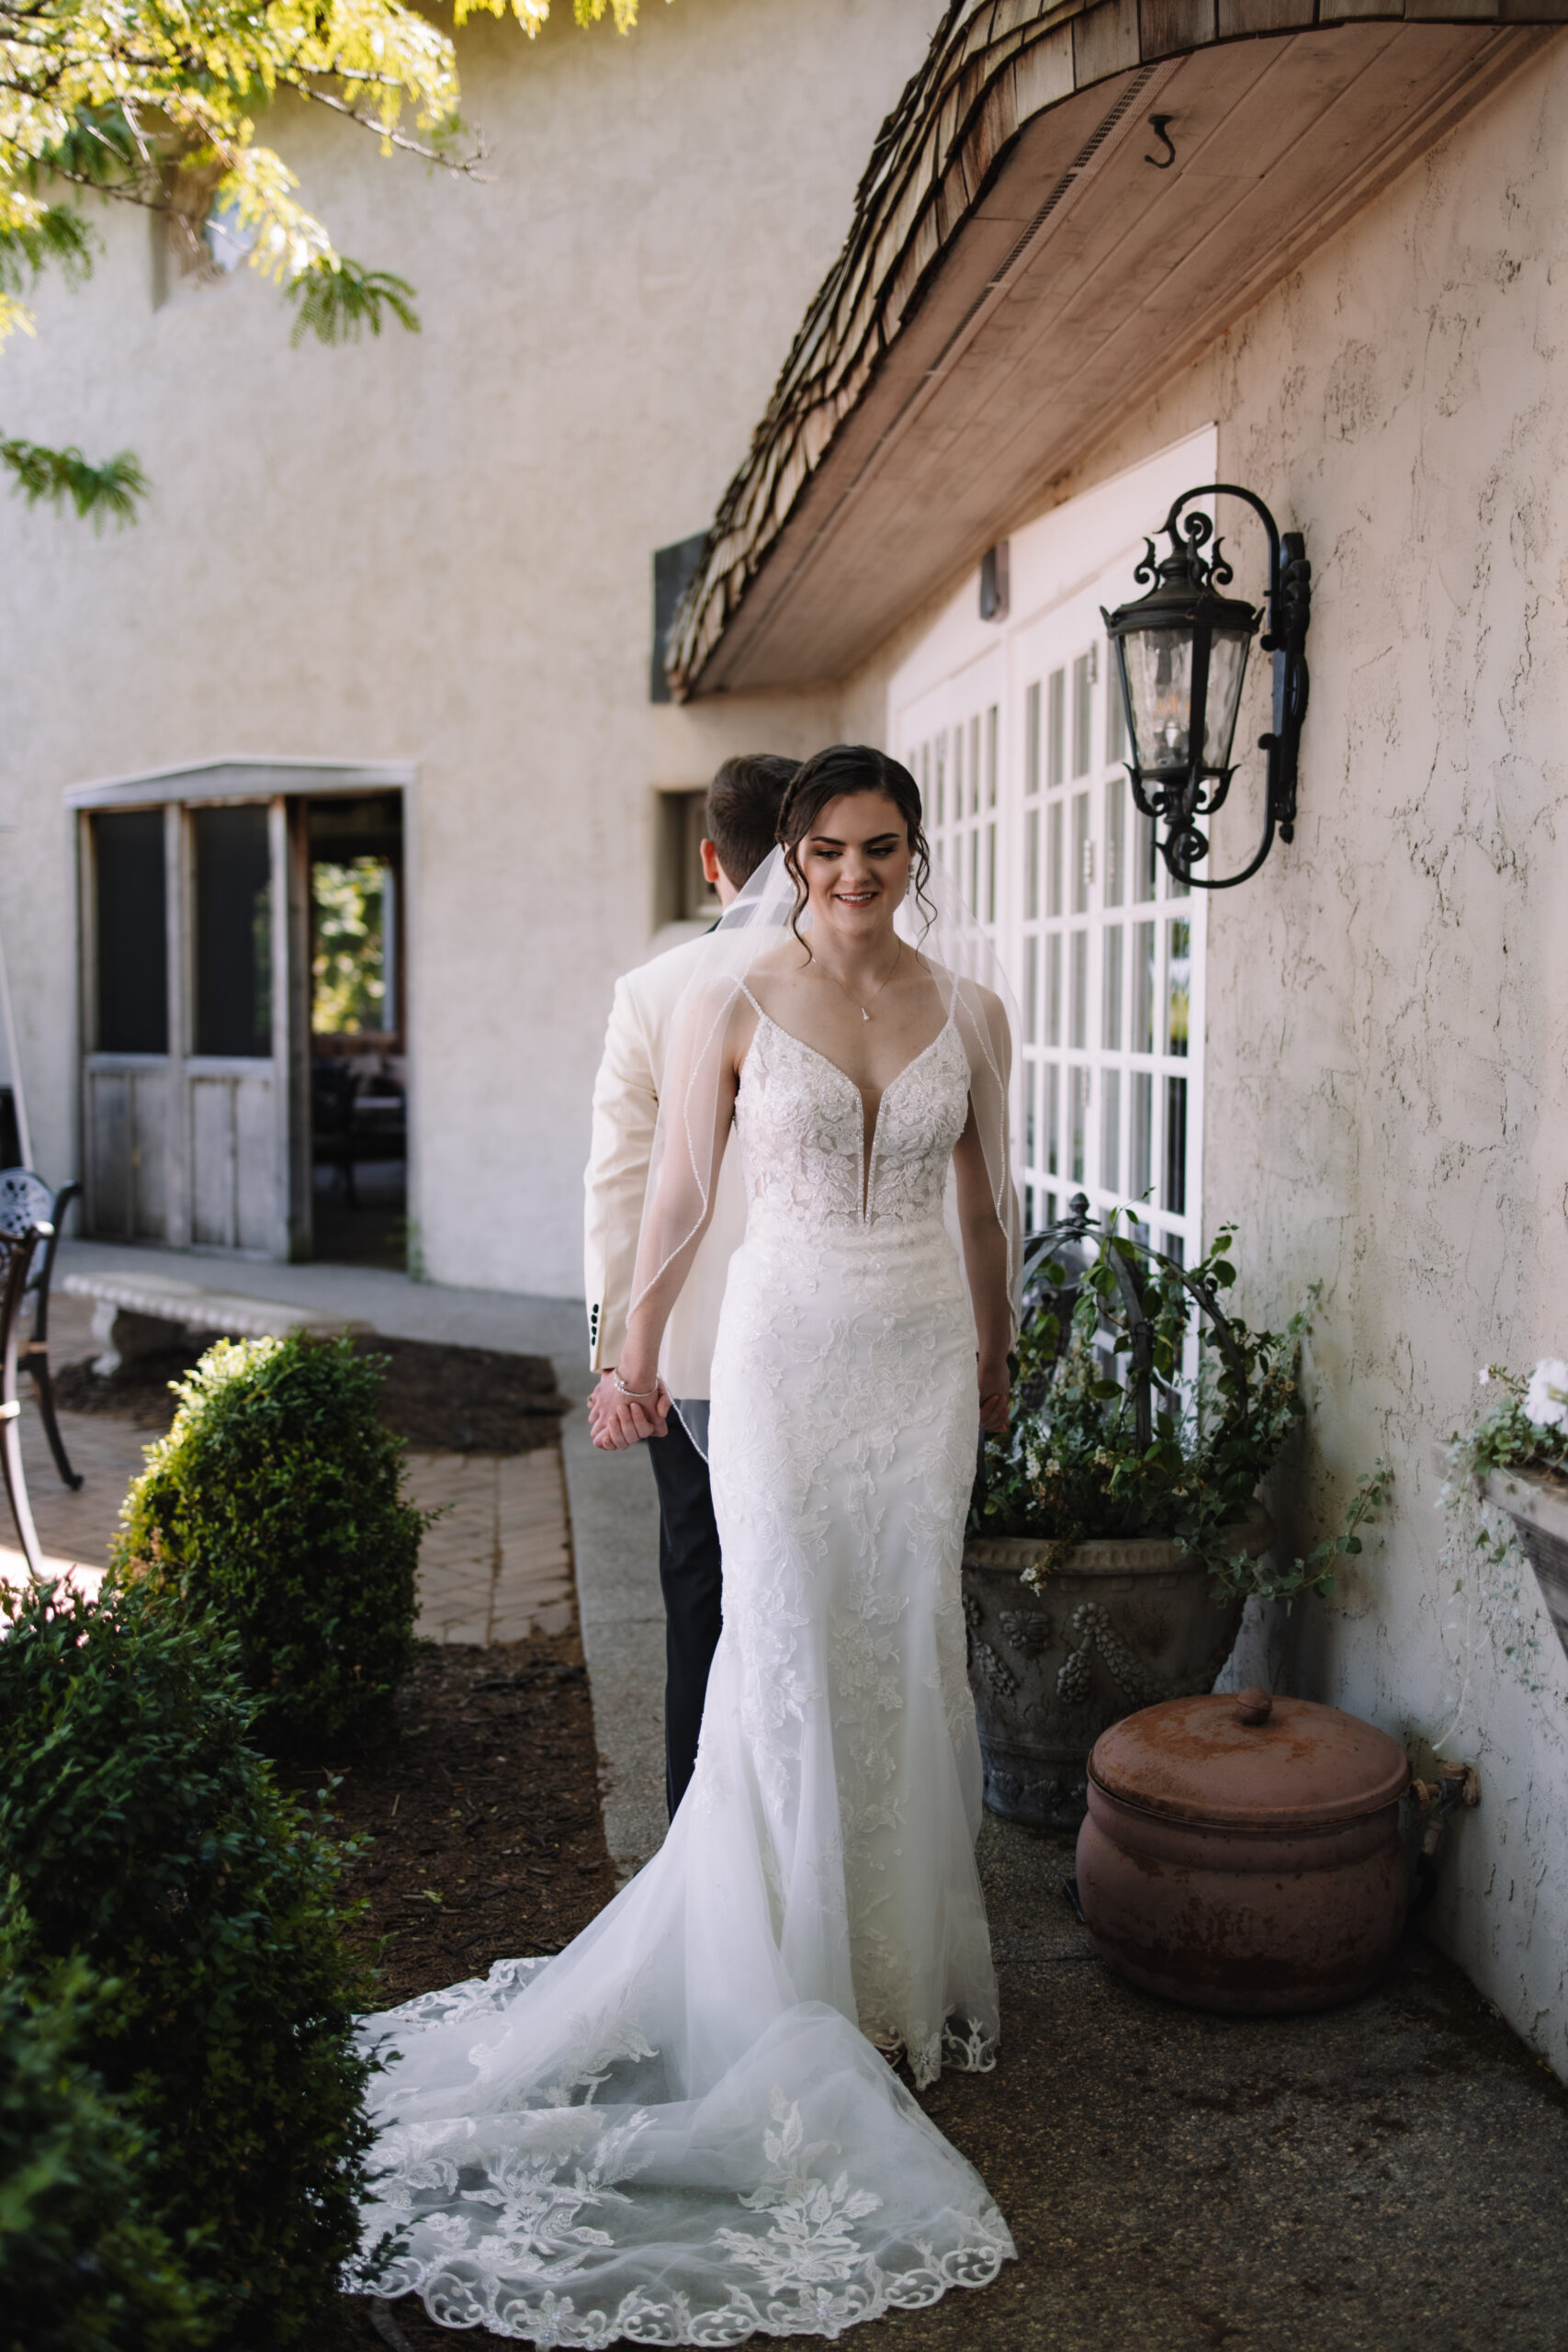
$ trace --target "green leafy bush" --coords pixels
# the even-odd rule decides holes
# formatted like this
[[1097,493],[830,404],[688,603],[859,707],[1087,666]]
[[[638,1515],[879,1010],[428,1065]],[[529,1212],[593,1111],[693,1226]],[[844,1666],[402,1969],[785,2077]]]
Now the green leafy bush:
[[15,1619],[0,1647],[0,1888],[7,1888],[14,1970],[40,1983],[52,1963],[77,1955],[99,1980],[78,2052],[149,2143],[147,2211],[214,2299],[220,2345],[278,2352],[318,2321],[338,2265],[355,2250],[370,2134],[362,2102],[370,2065],[353,2041],[354,2015],[373,2004],[373,1988],[341,1940],[343,1856],[316,1819],[277,1791],[270,1764],[248,1743],[251,1705],[233,1669],[231,1649],[139,1583],[109,1589],[96,1606],[57,1586],[9,1597]]
[[[1225,1533],[1248,1517],[1260,1481],[1272,1469],[1304,1413],[1297,1373],[1307,1314],[1299,1311],[1281,1331],[1254,1330],[1222,1311],[1219,1296],[1235,1283],[1232,1231],[1222,1231],[1201,1263],[1184,1270],[1119,1232],[1114,1213],[1103,1225],[1080,1227],[1082,1267],[1074,1272],[1039,1244],[1031,1269],[1034,1301],[1023,1318],[1015,1360],[1020,1405],[1007,1435],[987,1439],[969,1525],[978,1535],[1034,1538],[1054,1547],[1043,1566],[1024,1570],[1025,1580],[1038,1585],[1077,1544],[1111,1538],[1162,1537],[1210,1566],[1219,1595],[1252,1592],[1290,1600],[1303,1590],[1332,1591],[1336,1560],[1362,1549],[1357,1528],[1375,1518],[1389,1482],[1383,1464],[1360,1481],[1343,1528],[1300,1560],[1276,1562],[1234,1554]],[[1135,1348],[1146,1350],[1150,1408],[1146,1431],[1137,1428]]]
[[257,1735],[274,1747],[326,1745],[361,1731],[383,1706],[412,1662],[417,1554],[426,1517],[401,1495],[403,1445],[377,1419],[382,1375],[379,1360],[357,1354],[348,1338],[328,1344],[296,1333],[288,1339],[216,1343],[180,1385],[177,1416],[127,1498],[114,1560],[118,1572],[141,1575],[196,1611],[209,1611],[238,1640],[242,1674],[257,1701]]
[[0,1984],[0,2343],[29,2352],[193,2352],[212,2343],[210,2301],[191,2280],[165,2233],[144,2211],[151,2161],[148,2141],[77,2054],[100,1988],[77,1959],[51,1969],[41,1991],[17,1978]]

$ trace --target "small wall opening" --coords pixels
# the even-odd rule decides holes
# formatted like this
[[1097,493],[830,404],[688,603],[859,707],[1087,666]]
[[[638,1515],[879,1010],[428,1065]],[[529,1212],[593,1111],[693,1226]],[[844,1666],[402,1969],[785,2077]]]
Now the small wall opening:
[[658,795],[654,922],[656,933],[673,924],[708,924],[716,919],[721,910],[717,895],[704,876],[699,847],[705,832],[706,787],[698,790],[663,791]]

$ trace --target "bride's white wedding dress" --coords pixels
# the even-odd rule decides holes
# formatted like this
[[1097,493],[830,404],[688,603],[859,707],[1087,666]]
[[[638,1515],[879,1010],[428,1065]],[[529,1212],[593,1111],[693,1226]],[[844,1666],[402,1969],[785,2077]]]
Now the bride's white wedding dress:
[[731,1263],[714,1365],[710,1463],[725,1568],[724,1631],[712,1668],[695,1776],[660,1853],[561,1955],[513,1961],[367,2022],[395,2063],[375,2081],[381,2172],[365,2243],[392,2230],[406,2248],[367,2288],[420,2294],[435,2320],[554,2345],[731,2345],[756,2335],[822,2335],[992,2278],[1013,2244],[979,2177],[933,2128],[881,2053],[903,2052],[919,2085],[946,2064],[988,2069],[997,2041],[996,1989],[974,1854],[981,1775],[965,1661],[958,1566],[978,1427],[975,1338],[963,1275],[942,1217],[944,1179],[968,1109],[970,1065],[954,1016],[885,1091],[868,1153],[860,1089],[760,1011],[735,1110],[750,1204],[746,1239]]

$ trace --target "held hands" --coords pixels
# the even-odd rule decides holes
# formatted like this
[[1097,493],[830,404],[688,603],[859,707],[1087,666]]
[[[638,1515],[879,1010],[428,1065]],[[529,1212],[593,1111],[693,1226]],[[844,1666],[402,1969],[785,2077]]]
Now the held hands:
[[1010,1405],[1010,1372],[1005,1358],[994,1363],[982,1358],[978,1361],[978,1382],[980,1396],[980,1427],[989,1434],[1003,1435],[1009,1428]]
[[[589,1401],[589,1423],[593,1444],[602,1451],[625,1449],[649,1437],[666,1435],[671,1399],[662,1381],[654,1376],[648,1384],[654,1393],[645,1397],[627,1397],[615,1386],[614,1371],[604,1372]],[[978,1363],[981,1428],[991,1434],[1004,1434],[1009,1427],[1010,1408],[1010,1377],[1005,1359],[998,1364]],[[635,1385],[623,1371],[622,1377],[628,1388]]]
[[637,1367],[617,1367],[626,1389],[647,1389],[653,1393],[640,1399],[626,1397],[616,1386],[614,1371],[604,1371],[589,1400],[589,1425],[593,1445],[602,1451],[625,1449],[650,1436],[665,1436],[671,1400],[662,1382],[653,1372],[645,1378],[633,1376]]

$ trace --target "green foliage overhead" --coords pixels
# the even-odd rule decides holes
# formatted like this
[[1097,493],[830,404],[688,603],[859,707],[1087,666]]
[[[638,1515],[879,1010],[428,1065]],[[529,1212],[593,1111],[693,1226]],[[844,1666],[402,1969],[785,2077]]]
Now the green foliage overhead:
[[[0,2339],[31,2352],[197,2352],[212,2341],[213,2303],[188,2275],[164,2232],[144,2211],[151,2168],[150,2143],[78,2054],[102,1989],[79,1958],[49,1967],[41,1990],[13,1975],[0,1985]],[[23,1916],[0,1940],[0,1977],[5,1974],[7,1946],[26,1945],[30,1923]]]
[[76,447],[58,451],[21,438],[0,439],[0,464],[8,469],[30,505],[42,501],[59,506],[70,501],[79,516],[91,519],[97,529],[110,517],[121,524],[134,519],[136,499],[145,494],[147,486],[137,459],[126,450],[101,465],[92,465]]
[[[1104,1243],[1083,1272],[1064,1323],[1061,1301],[1073,1289],[1064,1265],[1053,1260],[1037,1270],[1048,1288],[1021,1331],[1015,1362],[1021,1405],[1007,1435],[987,1440],[970,1528],[977,1534],[1042,1540],[1053,1547],[1044,1568],[1026,1573],[1036,1583],[1078,1543],[1113,1538],[1161,1537],[1209,1565],[1221,1596],[1255,1591],[1289,1600],[1305,1589],[1329,1593],[1337,1559],[1362,1549],[1357,1527],[1374,1517],[1388,1481],[1382,1466],[1360,1483],[1346,1526],[1303,1559],[1273,1566],[1236,1554],[1225,1536],[1251,1512],[1259,1483],[1274,1466],[1303,1415],[1298,1364],[1308,1316],[1300,1311],[1281,1331],[1256,1330],[1222,1313],[1219,1297],[1235,1284],[1234,1232],[1223,1230],[1201,1262],[1185,1271],[1145,1254],[1111,1217]],[[1152,1363],[1152,1428],[1140,1442],[1128,1370],[1133,1349],[1129,1284],[1141,1301]]]
[[425,1516],[401,1495],[405,1447],[377,1418],[383,1374],[379,1360],[356,1353],[349,1338],[327,1344],[296,1333],[288,1339],[216,1343],[177,1389],[179,1411],[128,1496],[113,1559],[117,1572],[144,1579],[193,1618],[209,1613],[236,1639],[242,1673],[257,1703],[257,1732],[272,1745],[317,1747],[356,1734],[382,1709],[412,1661],[417,1557]]
[[[452,171],[473,172],[480,155],[463,128],[454,41],[423,12],[398,0],[197,0],[171,8],[161,0],[125,0],[110,8],[72,0],[0,0],[0,338],[33,324],[24,296],[41,269],[56,265],[75,279],[87,274],[94,241],[78,209],[59,199],[62,184],[163,212],[194,248],[216,211],[258,269],[279,284],[297,308],[293,341],[310,333],[331,344],[378,333],[387,318],[416,331],[412,288],[400,277],[339,254],[325,226],[299,201],[297,178],[275,150],[256,142],[256,119],[282,92],[372,133],[383,153],[400,148]],[[28,499],[70,497],[82,514],[127,519],[146,486],[126,457],[94,469],[75,450],[35,452],[30,472],[6,459]],[[477,13],[513,17],[532,40],[548,18],[551,0],[454,0],[455,26]],[[636,23],[638,0],[572,0],[577,24],[587,27],[610,14],[623,34]]]
[[420,322],[412,306],[413,288],[405,280],[389,272],[367,270],[341,256],[329,265],[301,273],[287,284],[285,293],[298,307],[289,342],[297,346],[308,333],[329,345],[359,340],[364,329],[379,337],[386,314],[395,319],[409,332],[418,332]]
[[[96,1983],[78,1986],[72,2064],[89,2067],[146,2149],[142,2220],[150,2258],[166,2239],[217,2312],[215,2341],[228,2352],[280,2352],[318,2325],[339,2265],[355,2251],[371,2132],[362,2105],[371,2064],[355,2047],[354,2016],[373,2003],[373,1988],[344,1950],[341,1856],[321,1825],[277,1792],[270,1766],[249,1743],[250,1707],[225,1646],[142,1586],[109,1587],[96,1606],[58,1586],[8,1596],[15,1620],[0,1646],[0,1868],[10,1970],[25,1981],[48,1985],[53,1966],[78,1956]],[[100,2338],[106,2352],[182,2340],[130,2330]],[[104,2160],[136,2165],[137,2146],[127,2137]]]

